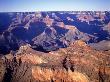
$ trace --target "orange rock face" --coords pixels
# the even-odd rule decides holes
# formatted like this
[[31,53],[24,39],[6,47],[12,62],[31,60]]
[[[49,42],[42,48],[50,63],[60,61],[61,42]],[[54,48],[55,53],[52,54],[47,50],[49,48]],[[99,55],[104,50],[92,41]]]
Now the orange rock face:
[[89,47],[85,42],[79,40],[77,41],[76,41],[67,48],[60,49],[57,51],[52,51],[48,53],[44,53],[42,52],[36,51],[30,48],[29,45],[22,46],[18,52],[15,57],[9,55],[7,56],[6,54],[4,61],[5,59],[6,68],[8,68],[13,71],[12,75],[11,82],[32,82],[97,82],[102,81],[109,82],[110,80],[110,72],[109,74],[110,68],[109,69],[110,60],[110,55],[104,54],[104,52],[97,51]]
[[53,70],[44,68],[37,67],[33,67],[32,72],[33,77],[37,80],[40,80],[42,82],[43,81],[48,82],[49,81],[60,82],[64,82],[62,81],[67,82],[89,82],[88,77],[85,75],[81,73],[77,72],[72,72],[70,69],[67,73],[67,71],[63,69],[57,69]]

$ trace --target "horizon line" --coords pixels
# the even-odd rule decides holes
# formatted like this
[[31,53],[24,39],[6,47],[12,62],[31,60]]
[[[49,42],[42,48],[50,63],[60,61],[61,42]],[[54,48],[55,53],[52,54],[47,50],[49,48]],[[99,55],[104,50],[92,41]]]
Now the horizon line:
[[8,12],[6,13],[11,12],[9,13],[14,12],[108,12],[106,11],[110,12],[110,10],[71,10],[73,11],[67,10],[51,10],[53,11],[49,10],[38,10],[36,11],[0,11],[0,13]]

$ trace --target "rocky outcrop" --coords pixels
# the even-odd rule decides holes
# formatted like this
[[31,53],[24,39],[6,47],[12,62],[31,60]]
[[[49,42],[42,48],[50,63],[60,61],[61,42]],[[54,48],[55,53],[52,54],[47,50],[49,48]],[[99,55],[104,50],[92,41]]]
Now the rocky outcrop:
[[[7,72],[5,72],[3,81],[5,82],[8,80],[6,79],[10,80],[10,82],[32,82],[37,82],[35,81],[42,82],[77,82],[100,82],[98,81],[105,82],[109,82],[110,80],[110,72],[109,74],[110,68],[109,69],[110,60],[110,56],[104,53],[100,51],[100,52],[93,49],[84,42],[79,40],[80,41],[76,41],[73,43],[67,48],[62,48],[57,51],[52,51],[48,53],[47,53],[36,51],[30,48],[29,45],[25,45],[20,48],[21,50],[18,51],[15,56],[11,55],[7,55],[1,58],[5,61],[4,66],[6,68],[5,71],[7,70],[8,71],[8,75],[7,76]],[[7,78],[9,74],[11,78],[8,78]]]

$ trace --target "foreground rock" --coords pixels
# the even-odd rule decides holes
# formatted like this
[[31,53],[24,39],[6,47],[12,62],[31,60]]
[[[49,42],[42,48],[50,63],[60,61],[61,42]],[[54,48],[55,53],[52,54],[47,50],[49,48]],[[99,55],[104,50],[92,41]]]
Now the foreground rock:
[[[72,43],[68,48],[64,48],[57,50],[59,51],[54,51],[47,53],[36,51],[30,48],[29,45],[27,45],[20,47],[19,51],[13,56],[14,55],[9,54],[1,58],[4,63],[3,66],[5,70],[4,79],[3,77],[3,82],[109,82],[110,80],[110,56],[107,51],[106,54],[105,54],[102,52],[97,51],[88,46],[85,42],[79,40]],[[7,77],[10,76],[10,78]]]

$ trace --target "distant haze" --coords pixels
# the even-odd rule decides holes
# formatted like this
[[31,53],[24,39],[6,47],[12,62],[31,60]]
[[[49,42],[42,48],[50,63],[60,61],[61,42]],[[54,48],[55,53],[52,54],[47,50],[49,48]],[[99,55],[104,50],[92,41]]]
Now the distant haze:
[[0,0],[0,12],[17,12],[32,11],[30,12],[35,11],[110,11],[110,0]]

